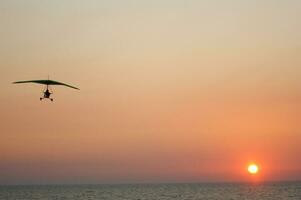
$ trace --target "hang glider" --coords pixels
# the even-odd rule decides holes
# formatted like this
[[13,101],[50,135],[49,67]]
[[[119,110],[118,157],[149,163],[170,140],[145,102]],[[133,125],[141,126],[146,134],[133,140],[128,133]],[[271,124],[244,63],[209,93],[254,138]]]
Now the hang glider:
[[54,100],[49,96],[53,93],[49,91],[49,85],[60,85],[75,89],[79,90],[79,88],[72,86],[71,85],[56,81],[52,80],[29,80],[27,81],[19,81],[13,82],[13,84],[30,83],[34,83],[46,85],[46,88],[44,92],[43,91],[44,95],[44,96],[40,98],[40,100],[44,99],[47,98],[45,99],[50,99],[52,101]]

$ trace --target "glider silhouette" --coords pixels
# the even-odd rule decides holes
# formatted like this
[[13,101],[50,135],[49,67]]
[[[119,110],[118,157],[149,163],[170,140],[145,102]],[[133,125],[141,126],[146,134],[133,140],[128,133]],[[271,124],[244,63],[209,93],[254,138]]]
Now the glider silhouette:
[[47,99],[51,99],[49,100],[53,101],[53,98],[50,98],[51,94],[53,94],[52,90],[50,93],[49,87],[50,89],[49,85],[60,85],[75,89],[79,90],[79,88],[73,86],[60,82],[52,80],[48,80],[50,79],[46,80],[33,80],[23,81],[19,81],[13,82],[13,84],[28,83],[34,83],[46,85],[46,87],[44,91],[43,92],[43,97],[40,97],[40,100]]

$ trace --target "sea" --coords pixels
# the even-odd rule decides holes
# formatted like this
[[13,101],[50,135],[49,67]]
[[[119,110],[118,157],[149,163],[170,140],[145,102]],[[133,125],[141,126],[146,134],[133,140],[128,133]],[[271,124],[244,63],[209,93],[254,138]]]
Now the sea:
[[193,183],[161,184],[132,184],[110,185],[46,185],[14,186],[0,186],[0,200],[301,200],[301,182],[278,182],[276,183]]

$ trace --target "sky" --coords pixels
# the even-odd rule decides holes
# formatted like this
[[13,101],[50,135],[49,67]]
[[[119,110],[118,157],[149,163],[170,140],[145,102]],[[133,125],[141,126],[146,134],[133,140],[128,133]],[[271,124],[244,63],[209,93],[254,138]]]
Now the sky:
[[[0,7],[0,159],[0,184],[106,183],[251,181],[255,178],[246,172],[247,163],[256,162],[261,167],[256,179],[267,181],[301,180],[301,66],[301,12],[301,2],[297,0],[280,1],[276,0],[184,0],[86,0],[0,0]],[[39,100],[44,86],[36,84],[12,85],[12,81],[39,79],[47,79],[48,75],[53,79],[79,87],[80,91],[61,86],[53,87],[54,102]]]

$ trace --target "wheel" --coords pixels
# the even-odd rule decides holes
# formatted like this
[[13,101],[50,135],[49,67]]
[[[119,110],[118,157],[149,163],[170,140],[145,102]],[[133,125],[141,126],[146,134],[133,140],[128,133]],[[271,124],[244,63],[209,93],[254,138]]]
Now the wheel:
[[53,101],[52,97],[50,100]]
[[42,99],[44,98],[40,98],[40,102]]

